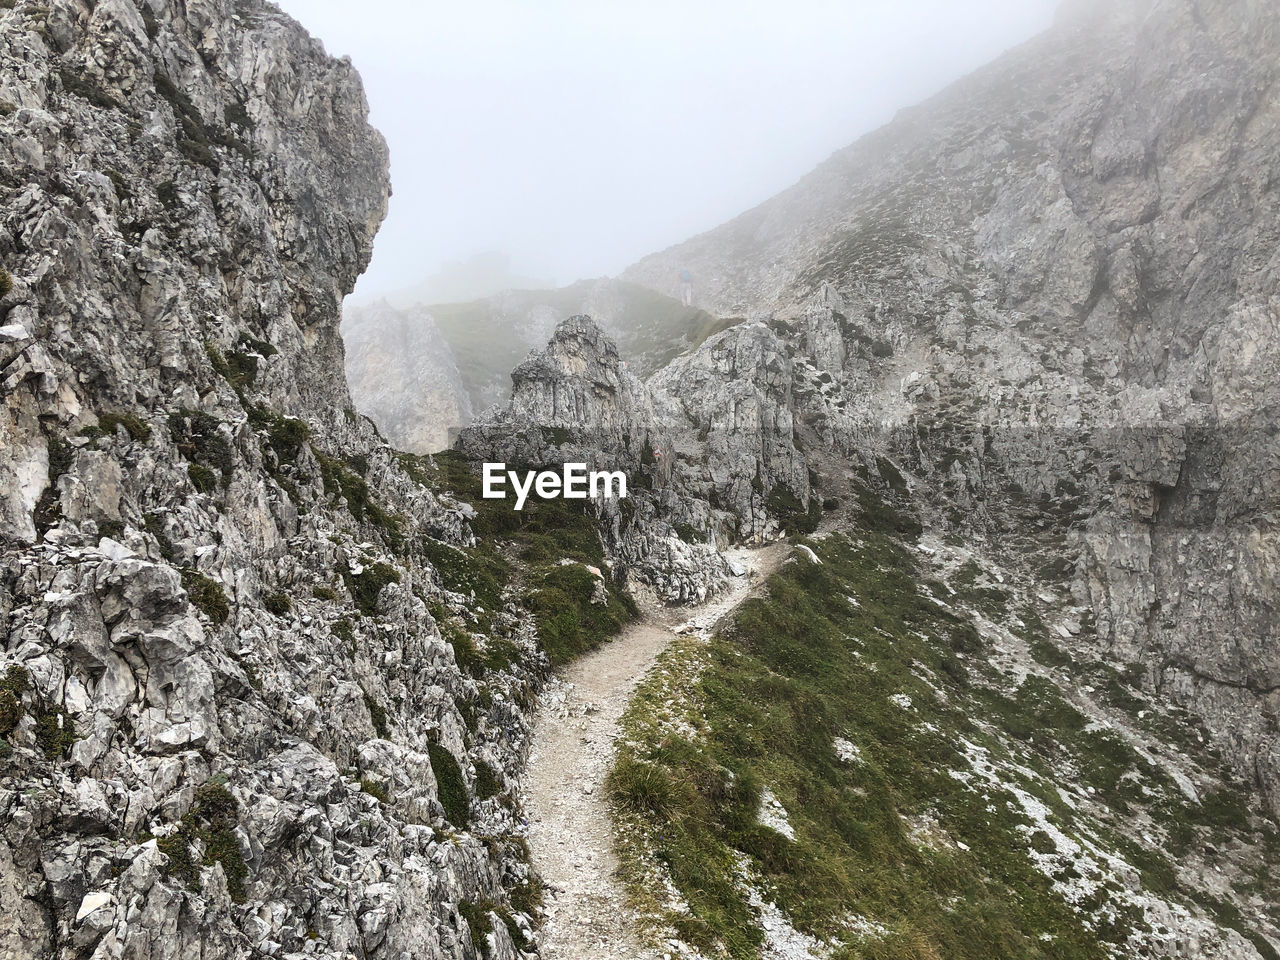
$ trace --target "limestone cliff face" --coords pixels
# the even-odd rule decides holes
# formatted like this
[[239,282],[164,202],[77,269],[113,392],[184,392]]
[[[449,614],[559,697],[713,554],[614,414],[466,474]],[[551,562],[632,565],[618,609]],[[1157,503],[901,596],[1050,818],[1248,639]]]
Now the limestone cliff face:
[[355,407],[373,420],[396,448],[421,454],[448,449],[458,428],[472,419],[471,400],[450,347],[428,310],[420,307],[399,309],[382,302],[363,309],[346,313],[342,330],[346,351],[346,373]]
[[[518,765],[525,721],[511,705],[527,684],[509,673],[479,699],[478,682],[460,671],[431,614],[468,615],[468,598],[447,593],[413,546],[426,538],[467,544],[469,509],[427,491],[349,405],[338,326],[340,301],[365,265],[388,198],[386,148],[369,126],[359,78],[271,5],[240,0],[57,0],[0,8],[0,449],[0,916],[0,957],[474,956],[460,902],[489,905],[466,914],[478,925],[525,878],[508,775]],[[529,625],[514,613],[494,612],[494,628],[528,647]],[[494,932],[494,955],[512,958],[522,916]]]
[[808,382],[798,386],[802,423],[829,449],[890,461],[911,475],[918,501],[936,520],[1024,555],[1032,569],[1060,568],[1095,619],[1099,653],[1144,667],[1148,688],[1202,713],[1240,769],[1255,774],[1280,803],[1276,581],[1277,444],[1273,435],[1277,373],[1277,177],[1280,173],[1280,12],[1274,4],[1229,0],[1128,0],[1066,5],[1053,29],[832,158],[795,187],[729,224],[638,263],[624,276],[670,294],[678,269],[692,270],[700,301],[718,313],[774,317]]

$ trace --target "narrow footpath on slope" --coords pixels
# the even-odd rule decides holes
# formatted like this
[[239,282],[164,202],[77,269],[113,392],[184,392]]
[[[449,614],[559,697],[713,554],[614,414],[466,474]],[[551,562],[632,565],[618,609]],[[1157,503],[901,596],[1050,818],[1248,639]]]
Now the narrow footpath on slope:
[[781,563],[793,548],[780,542],[757,550],[729,550],[728,558],[748,569],[748,574],[735,578],[727,591],[701,606],[650,610],[613,640],[577,661],[547,687],[539,705],[524,785],[532,861],[544,884],[545,920],[540,937],[541,956],[547,960],[656,960],[657,954],[642,946],[634,916],[616,874],[618,866],[613,845],[613,823],[604,784],[614,756],[620,721],[636,687],[682,626],[688,630],[708,630],[739,606]]

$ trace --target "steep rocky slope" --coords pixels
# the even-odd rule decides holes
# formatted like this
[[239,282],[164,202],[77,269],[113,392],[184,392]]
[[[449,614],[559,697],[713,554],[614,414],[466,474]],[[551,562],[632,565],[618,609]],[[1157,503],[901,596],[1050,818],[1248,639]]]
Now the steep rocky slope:
[[[603,642],[637,611],[625,587],[672,602],[707,597],[735,574],[721,547],[822,530],[721,635],[682,640],[636,701],[610,790],[637,902],[683,956],[1276,957],[1275,801],[1273,441],[1277,11],[1270,4],[1216,0],[1072,4],[1055,30],[841,155],[785,196],[719,231],[635,267],[632,279],[659,288],[683,265],[693,268],[700,296],[734,323],[655,304],[609,335],[577,303],[652,302],[620,284],[514,308],[549,343],[515,365],[511,400],[462,432],[458,451],[430,459],[397,452],[350,406],[338,306],[363,266],[387,201],[386,161],[355,76],[271,6],[251,0],[61,0],[47,6],[21,1],[0,9],[0,380],[4,385],[0,584],[0,914],[0,956],[416,956],[513,959],[531,949],[540,891],[527,863],[518,790],[529,704],[546,669]],[[536,501],[521,514],[479,496],[469,457],[527,466],[577,460],[630,473],[635,496],[623,502]],[[362,370],[392,354],[376,343],[352,353]]]
[[926,514],[1069,584],[1097,629],[1078,641],[1142,669],[1145,689],[1197,710],[1234,762],[1280,803],[1276,722],[1277,659],[1274,396],[1277,306],[1277,159],[1280,155],[1280,14],[1274,4],[1231,0],[1129,0],[1113,4],[1068,3],[1052,30],[832,158],[788,192],[720,228],[637,264],[625,277],[669,293],[677,269],[692,270],[703,306],[716,312],[773,317],[798,358],[825,374],[833,403],[810,411],[809,424],[829,447],[889,458],[909,479]]
[[366,308],[345,311],[342,333],[346,351],[346,374],[355,408],[369,417],[398,449],[416,453],[431,453],[449,448],[458,428],[472,420],[472,401],[449,343],[445,339],[430,312],[420,307],[397,309],[384,301]]
[[[490,956],[513,957],[537,898],[525,862],[511,780],[525,736],[521,703],[540,662],[527,612],[445,589],[438,566],[472,543],[471,509],[435,492],[428,466],[395,454],[349,406],[338,327],[340,302],[365,264],[388,198],[386,148],[370,128],[359,78],[272,6],[250,0],[60,0],[0,4],[0,361],[3,386],[0,474],[0,957],[349,956],[471,957],[487,941]],[[461,666],[479,618],[507,659]]]

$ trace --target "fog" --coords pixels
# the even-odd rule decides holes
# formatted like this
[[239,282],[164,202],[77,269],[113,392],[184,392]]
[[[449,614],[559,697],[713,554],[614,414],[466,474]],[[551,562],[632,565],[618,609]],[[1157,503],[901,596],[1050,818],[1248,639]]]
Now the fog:
[[[350,56],[364,78],[373,122],[390,142],[394,196],[369,270],[356,289],[356,302],[417,286],[445,265],[495,250],[509,258],[509,270],[521,283],[560,283],[618,272],[639,257],[711,228],[790,185],[834,151],[1050,24],[1057,0],[650,0],[475,0],[447,3],[400,0],[284,0],[283,7],[323,40],[330,53]],[[468,266],[480,285],[503,258],[490,256]]]

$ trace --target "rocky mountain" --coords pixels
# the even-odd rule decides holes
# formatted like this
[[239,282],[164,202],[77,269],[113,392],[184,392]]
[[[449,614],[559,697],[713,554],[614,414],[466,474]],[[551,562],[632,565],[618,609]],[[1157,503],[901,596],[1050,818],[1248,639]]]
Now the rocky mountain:
[[1110,655],[1141,668],[1147,687],[1205,716],[1224,750],[1280,803],[1276,730],[1276,610],[1272,406],[1276,318],[1280,23],[1275,5],[1227,0],[1129,0],[1066,4],[1052,30],[838,154],[790,190],[724,226],[638,263],[625,277],[669,293],[677,268],[692,270],[702,303],[715,312],[775,317],[800,356],[830,376],[843,408],[812,411],[812,427],[837,449],[875,450],[909,473],[926,510],[947,513],[959,534],[1057,569],[1096,619],[1098,643]]
[[[426,454],[449,446],[440,439],[471,421],[471,415],[505,403],[511,392],[510,371],[533,351],[542,349],[558,323],[574,315],[590,315],[614,341],[632,373],[645,378],[730,323],[638,285],[601,278],[551,290],[512,290],[473,302],[414,306],[397,312],[384,305],[347,309],[343,332],[350,346],[347,371],[357,406],[403,449]],[[407,346],[414,352],[387,371],[366,359],[396,356]],[[450,373],[436,373],[435,364],[457,369],[458,383]],[[415,365],[427,365],[419,373],[410,369]]]
[[447,497],[416,461],[395,454],[352,409],[344,377],[339,305],[365,264],[388,198],[387,150],[369,125],[360,79],[275,7],[250,0],[110,0],[0,5],[0,364],[5,416],[0,419],[0,615],[0,957],[353,956],[471,957],[487,935],[493,956],[515,957],[534,905],[512,791],[526,723],[516,705],[538,673],[530,614],[500,605],[485,613],[485,629],[516,667],[467,671],[474,594],[448,591],[427,555],[449,558],[473,542],[470,508]]
[[[845,151],[775,201],[609,281],[423,311],[379,308],[349,317],[350,357],[339,334],[340,303],[365,265],[388,198],[387,159],[354,72],[261,0],[19,0],[0,9],[0,380],[3,396],[0,514],[0,915],[0,957],[386,956],[510,960],[536,953],[541,884],[529,865],[521,790],[531,712],[548,670],[608,641],[649,604],[702,601],[738,574],[723,548],[791,537],[796,553],[729,621],[687,629],[632,698],[609,783],[623,876],[663,951],[695,958],[1271,957],[1280,951],[1275,693],[1274,381],[1279,12],[1262,0],[1071,2],[1053,30]],[[629,473],[632,497],[584,504],[537,498],[522,512],[480,496],[475,460],[528,468],[573,460]],[[454,450],[430,458],[395,449],[352,404],[343,369],[397,443],[436,446],[470,415]],[[679,307],[667,282],[689,268],[705,313]]]
[[512,372],[513,392],[509,407],[490,412],[462,431],[458,449],[475,460],[496,459],[515,464],[552,465],[580,461],[597,470],[624,470],[633,480],[630,498],[598,506],[608,526],[605,542],[630,574],[651,585],[662,599],[673,603],[701,600],[721,586],[729,570],[715,552],[733,543],[760,543],[814,527],[821,509],[805,458],[797,448],[792,396],[793,370],[785,346],[762,324],[738,328],[713,338],[699,350],[674,362],[646,382],[634,376],[615,345],[589,317],[577,316],[560,323],[545,350],[532,356]]
[[[864,550],[881,535],[932,560],[864,568],[810,540],[815,556],[876,595],[889,571],[927,586],[925,601],[973,617],[1000,670],[981,681],[1007,700],[1035,696],[1072,705],[1061,717],[1016,717],[939,677],[953,668],[917,652],[905,664],[924,679],[928,697],[966,705],[996,740],[979,748],[1018,758],[989,782],[1017,796],[1040,795],[1045,757],[1057,764],[1047,782],[1092,798],[1053,830],[1129,837],[1094,865],[1040,864],[1068,898],[1062,870],[1099,871],[1145,919],[1102,934],[1096,913],[1085,926],[1126,956],[1275,956],[1276,916],[1265,904],[1277,789],[1275,561],[1271,379],[1276,321],[1276,178],[1280,12],[1261,3],[1133,0],[1066,4],[1052,30],[844,151],[786,193],[720,228],[638,263],[623,277],[674,297],[673,277],[687,267],[709,311],[749,318],[648,377],[640,420],[615,423],[600,442],[600,418],[577,398],[616,390],[577,367],[535,370],[546,387],[536,394],[518,380],[509,418],[557,432],[518,448],[535,463],[556,461],[584,426],[612,456],[637,422],[670,443],[667,484],[682,504],[707,503],[710,517],[766,463],[804,466],[772,474],[779,498],[735,499],[727,515],[779,514],[784,490],[806,508],[821,500],[859,504],[848,536]],[[725,910],[760,921],[770,900],[813,874],[747,836],[714,797],[693,801],[724,768],[752,765],[768,745],[716,737],[715,709],[734,673],[693,648],[646,700],[668,708],[633,718],[633,758],[645,776],[618,794],[639,897],[655,890],[655,923],[708,951],[738,949]],[[776,610],[775,636],[871,629],[897,638],[900,651],[940,629],[875,619],[856,628],[845,610],[822,611],[803,627]],[[811,888],[786,907],[809,920],[799,936],[849,937],[849,923],[813,917],[823,896]],[[1091,773],[1117,760],[1147,799],[1137,809]],[[795,680],[800,659],[783,660],[760,638],[758,669]],[[1092,730],[1122,731],[1110,746],[1073,744],[1067,730],[1078,718]],[[756,872],[725,876],[723,897],[708,902],[711,875],[745,853]],[[810,854],[817,859],[851,840],[811,823]],[[671,737],[694,729],[684,747],[719,764],[694,777]],[[1171,814],[1190,768],[1204,779],[1190,813]],[[673,847],[673,822],[717,823],[719,836],[686,834],[687,848]],[[686,821],[652,805],[656,766]],[[1200,884],[1214,869],[1234,874],[1229,904]],[[959,955],[905,938],[893,956]],[[1223,821],[1207,812],[1218,789],[1240,792]],[[704,701],[680,679],[711,669]],[[1161,773],[1142,764],[1172,749],[1181,759]],[[829,575],[802,578],[808,589],[840,590]],[[1043,728],[1032,758],[1023,724]],[[975,754],[951,762],[994,774]],[[826,777],[826,760],[789,775]],[[877,667],[902,670],[897,654],[879,655]],[[1050,822],[1010,801],[1038,830]],[[1150,885],[1168,867],[1172,885],[1160,893]],[[861,732],[881,752],[902,746]],[[909,683],[891,697],[919,704]],[[791,781],[789,801],[813,799]],[[968,737],[934,717],[931,729]],[[711,536],[735,535],[721,519]]]
[[472,420],[472,395],[467,391],[453,353],[431,314],[424,308],[398,309],[383,301],[369,307],[345,312],[342,334],[346,350],[346,373],[355,407],[370,418],[398,449],[419,453],[429,453],[450,448],[458,427]]

